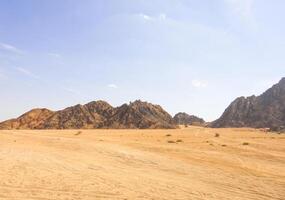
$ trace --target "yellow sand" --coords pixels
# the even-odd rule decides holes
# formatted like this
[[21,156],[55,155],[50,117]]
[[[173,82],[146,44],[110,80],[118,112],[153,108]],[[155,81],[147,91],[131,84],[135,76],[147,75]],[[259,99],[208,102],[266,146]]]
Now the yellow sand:
[[[221,200],[225,199],[234,200],[266,200],[285,200],[285,135],[270,134],[251,129],[213,129],[194,127],[174,130],[81,130],[81,134],[78,130],[6,131],[0,131],[0,200],[41,200],[120,199],[159,199],[176,199],[199,200],[210,199]],[[215,133],[219,133],[220,137],[215,137]],[[183,141],[175,143],[177,139]],[[243,145],[246,141],[249,145]]]

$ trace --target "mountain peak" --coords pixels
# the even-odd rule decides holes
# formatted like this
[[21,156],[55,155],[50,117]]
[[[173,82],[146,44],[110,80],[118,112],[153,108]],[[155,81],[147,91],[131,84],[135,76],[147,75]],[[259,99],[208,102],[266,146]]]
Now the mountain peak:
[[285,78],[282,78],[278,83],[274,85],[262,94],[260,96],[240,97],[234,100],[226,109],[220,118],[213,122],[212,122],[210,126],[215,127],[243,127],[264,128],[279,129],[285,126]]
[[285,85],[285,77],[282,77],[278,84],[280,84]]
[[201,118],[198,117],[194,115],[190,115],[184,112],[180,112],[176,114],[173,119],[174,119],[175,123],[179,125],[201,125],[205,124],[205,121]]
[[146,101],[143,101],[139,99],[137,100],[133,101],[135,102],[130,102],[129,106],[130,105],[149,105],[150,103]]
[[142,129],[149,128],[174,128],[176,127],[174,123],[170,114],[163,110],[161,106],[152,104],[145,101],[137,100],[128,104],[123,104],[122,106],[115,108],[115,113],[112,118],[108,122],[109,126],[117,128],[138,128]]

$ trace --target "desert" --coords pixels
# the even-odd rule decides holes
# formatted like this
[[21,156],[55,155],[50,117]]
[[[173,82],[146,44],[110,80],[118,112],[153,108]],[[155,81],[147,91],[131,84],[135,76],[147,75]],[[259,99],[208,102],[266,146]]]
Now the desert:
[[285,195],[285,134],[267,133],[262,130],[247,128],[225,128],[219,129],[189,126],[188,128],[181,126],[177,129],[151,130],[126,129],[118,130],[109,129],[85,130],[0,130],[0,200],[10,200],[47,199],[51,200],[110,199],[195,199],[215,199],[224,200],[231,199],[242,200],[246,199],[259,200],[283,200]]
[[237,0],[89,0],[82,1],[69,0],[0,0],[0,200],[285,200],[285,25],[285,1]]

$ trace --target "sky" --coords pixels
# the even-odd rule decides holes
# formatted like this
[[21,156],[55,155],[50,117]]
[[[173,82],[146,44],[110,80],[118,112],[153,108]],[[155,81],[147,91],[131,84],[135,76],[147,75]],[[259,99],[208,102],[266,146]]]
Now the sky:
[[104,100],[115,106],[138,99],[160,105],[172,115],[182,111],[202,117],[208,121],[216,120],[236,97],[242,96],[259,95],[285,76],[285,12],[285,0],[122,0],[14,0],[0,0],[0,120],[16,117],[33,108],[46,108],[57,110],[80,103],[84,104],[94,100]]

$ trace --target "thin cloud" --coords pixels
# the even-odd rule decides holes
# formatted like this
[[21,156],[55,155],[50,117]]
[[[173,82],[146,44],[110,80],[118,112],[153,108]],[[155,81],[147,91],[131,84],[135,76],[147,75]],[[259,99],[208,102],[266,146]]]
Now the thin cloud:
[[0,79],[4,79],[7,78],[5,74],[0,72]]
[[253,11],[255,0],[225,0],[226,5],[227,4],[233,15],[237,16],[241,20],[246,23],[251,25],[252,26],[256,26],[256,23],[254,17],[254,11]]
[[18,67],[14,69],[18,70],[17,71],[31,78],[36,79],[40,79],[39,76],[36,75],[30,71],[26,69],[21,67]]
[[247,18],[251,16],[253,12],[253,6],[254,0],[226,0],[229,5],[230,5],[234,12],[242,17]]
[[76,95],[80,95],[80,92],[74,89],[66,87],[61,87],[61,89],[69,93],[75,94]]
[[160,20],[166,20],[167,17],[166,14],[160,14],[159,17]]
[[197,80],[192,80],[192,86],[196,88],[204,88],[208,86],[208,82],[207,81]]
[[108,86],[108,87],[113,89],[117,89],[119,87],[115,84],[110,84],[106,86]]
[[[50,83],[46,81],[41,79],[40,77],[28,70],[24,68],[20,67],[16,67],[15,69],[19,72],[25,75],[26,76],[36,80],[42,83],[46,84],[50,84]],[[79,91],[76,90],[69,87],[67,87],[60,85],[55,86],[57,87],[57,88],[69,93],[80,96],[81,95]],[[0,79],[1,77],[1,72],[0,74]]]
[[48,56],[56,58],[61,58],[63,56],[57,53],[48,53]]
[[2,50],[18,54],[22,54],[25,52],[17,48],[16,47],[9,44],[4,43],[0,43],[0,49],[2,49]]

